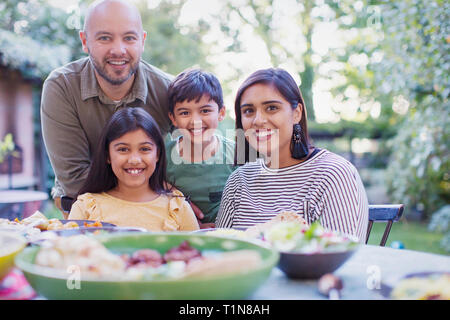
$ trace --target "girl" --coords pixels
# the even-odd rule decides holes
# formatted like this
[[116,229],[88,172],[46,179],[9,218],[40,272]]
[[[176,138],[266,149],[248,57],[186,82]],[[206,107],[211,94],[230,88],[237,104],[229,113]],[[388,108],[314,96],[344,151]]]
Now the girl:
[[166,182],[166,157],[163,138],[155,121],[147,112],[140,108],[125,108],[115,112],[103,130],[98,148],[94,156],[87,180],[79,192],[77,200],[73,205],[68,219],[80,219],[97,220],[112,223],[118,226],[140,227],[152,231],[189,231],[199,229],[197,220],[189,204],[180,192],[170,190]]
[[[266,69],[257,71],[247,78],[238,90],[235,102],[237,137],[242,130],[245,134],[244,147],[239,150],[239,143],[236,144],[236,164],[240,164],[239,159],[246,163],[230,175],[226,185],[216,222],[218,228],[231,227],[244,229],[256,224],[266,222],[282,211],[293,211],[303,216],[309,225],[318,219],[325,228],[357,237],[364,243],[368,222],[368,202],[362,182],[355,167],[343,158],[324,149],[314,148],[309,142],[305,107],[299,88],[292,77],[283,69]],[[254,159],[256,155],[265,159]]]

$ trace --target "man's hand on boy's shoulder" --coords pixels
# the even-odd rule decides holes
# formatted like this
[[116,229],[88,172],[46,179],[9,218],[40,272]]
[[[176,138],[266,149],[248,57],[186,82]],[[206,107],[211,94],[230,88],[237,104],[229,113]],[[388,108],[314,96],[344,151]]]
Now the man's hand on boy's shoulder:
[[202,219],[204,218],[204,215],[202,211],[191,201],[189,202],[197,218],[200,228],[201,229],[215,228],[215,223],[202,223],[201,220]]
[[204,215],[202,211],[191,201],[189,201],[189,205],[190,203],[192,210],[193,208],[194,213],[199,221],[200,224],[200,220],[204,218]]

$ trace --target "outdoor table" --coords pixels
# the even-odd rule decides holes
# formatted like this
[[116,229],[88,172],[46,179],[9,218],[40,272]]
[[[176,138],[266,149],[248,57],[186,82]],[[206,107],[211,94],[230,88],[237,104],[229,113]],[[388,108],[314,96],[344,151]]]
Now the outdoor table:
[[[382,294],[382,284],[394,284],[397,280],[406,275],[412,273],[434,271],[445,271],[450,272],[450,256],[441,255],[409,250],[369,245],[362,245],[355,254],[338,269],[333,273],[342,279],[344,287],[341,292],[341,299],[358,300],[373,300],[386,299]],[[317,280],[296,280],[287,278],[281,270],[274,268],[267,282],[254,293],[251,299],[264,300],[305,300],[328,299],[317,291]]]
[[[9,205],[7,212],[7,217],[2,216],[1,218],[7,218],[12,221],[15,218],[21,219],[25,218],[36,211],[40,207],[41,201],[44,201],[48,199],[48,194],[44,192],[40,191],[30,190],[0,190],[0,205],[4,204]],[[19,206],[15,206],[16,205],[25,204],[23,209]]]
[[[362,245],[354,255],[344,264],[333,273],[342,279],[344,286],[341,292],[341,300],[378,300],[387,299],[381,293],[384,284],[394,284],[399,278],[411,273],[433,271],[450,271],[450,256],[434,254],[416,251],[369,245]],[[289,279],[278,268],[274,268],[270,276],[264,284],[248,299],[253,300],[319,300],[328,298],[318,293],[316,280],[301,280]],[[29,293],[30,288],[21,272],[17,269],[11,274],[20,280],[21,286],[20,292],[14,294],[27,296],[32,299],[44,299],[44,297],[34,295]],[[10,288],[3,288],[4,292]]]

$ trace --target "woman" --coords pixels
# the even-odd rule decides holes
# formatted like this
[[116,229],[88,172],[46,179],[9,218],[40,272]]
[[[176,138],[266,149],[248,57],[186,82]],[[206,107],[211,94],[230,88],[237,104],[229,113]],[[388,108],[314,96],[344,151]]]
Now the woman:
[[[240,143],[236,144],[236,162],[243,158],[246,162],[230,176],[225,187],[219,212],[216,222],[216,227],[245,229],[255,224],[266,222],[282,211],[293,211],[304,217],[309,225],[318,219],[325,228],[357,237],[361,242],[365,242],[368,220],[368,203],[366,194],[358,172],[352,164],[343,158],[324,149],[314,148],[309,142],[305,106],[299,89],[293,78],[285,70],[272,68],[257,71],[248,77],[238,90],[235,102],[236,125],[238,137],[240,131],[245,131],[245,150],[239,150]],[[253,162],[252,155],[262,156]]]

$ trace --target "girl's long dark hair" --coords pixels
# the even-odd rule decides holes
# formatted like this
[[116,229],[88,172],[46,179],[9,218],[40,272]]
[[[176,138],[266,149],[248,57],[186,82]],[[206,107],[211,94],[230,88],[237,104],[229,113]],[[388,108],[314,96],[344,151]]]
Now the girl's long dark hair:
[[87,179],[77,195],[88,193],[98,193],[105,192],[114,188],[117,186],[117,178],[113,172],[111,166],[108,162],[109,156],[109,146],[111,142],[127,133],[140,129],[144,130],[145,132],[156,144],[159,157],[155,170],[149,180],[149,185],[152,190],[158,193],[169,193],[166,184],[166,156],[163,138],[157,124],[150,114],[147,113],[144,109],[127,107],[119,110],[113,114],[109,121],[103,129],[98,146],[94,154]]
[[[240,86],[236,95],[235,104],[236,130],[243,130],[241,112],[241,99],[244,92],[250,87],[259,83],[271,85],[276,88],[283,97],[289,102],[293,109],[300,103],[302,106],[302,116],[299,123],[304,134],[304,141],[309,149],[310,143],[307,126],[306,107],[300,90],[295,81],[289,73],[283,69],[279,68],[269,68],[265,69],[259,70],[251,74]],[[250,149],[251,147],[245,138],[245,162],[253,161],[256,159],[250,159]],[[238,143],[236,143],[235,158],[235,165],[242,165],[241,161],[238,161],[239,157],[238,152],[243,150],[238,150]],[[252,154],[257,154],[256,151]]]

